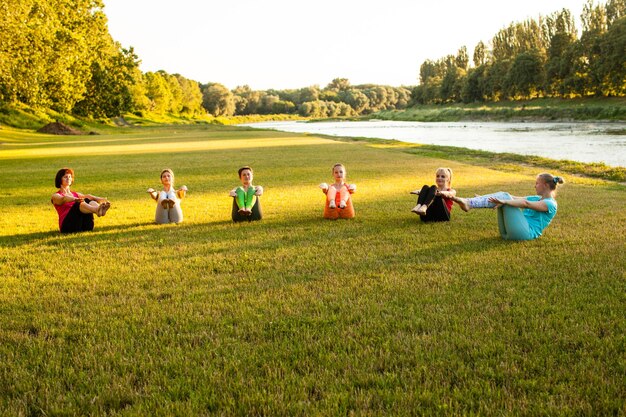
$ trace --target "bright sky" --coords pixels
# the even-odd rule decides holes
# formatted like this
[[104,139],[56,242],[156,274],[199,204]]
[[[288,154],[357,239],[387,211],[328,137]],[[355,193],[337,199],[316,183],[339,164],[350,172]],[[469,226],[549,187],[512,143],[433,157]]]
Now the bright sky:
[[141,68],[144,72],[162,70],[204,83],[219,82],[231,89],[246,84],[255,90],[300,88],[317,84],[322,88],[335,78],[348,78],[351,84],[416,85],[421,63],[427,59],[438,59],[448,54],[455,54],[461,46],[466,45],[471,58],[475,45],[481,40],[486,43],[500,30],[512,23],[549,14],[567,7],[575,17],[580,31],[579,19],[585,0],[384,0],[320,0],[314,1],[274,0],[104,0],[110,33],[124,47],[133,46],[142,61]]

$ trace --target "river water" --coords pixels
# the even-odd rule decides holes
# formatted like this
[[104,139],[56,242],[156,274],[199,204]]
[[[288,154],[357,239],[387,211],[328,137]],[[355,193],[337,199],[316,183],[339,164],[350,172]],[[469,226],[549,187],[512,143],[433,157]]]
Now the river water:
[[508,152],[526,155],[533,155],[556,159],[563,159],[589,163],[594,162],[601,162],[608,165],[626,167],[626,122],[474,122],[412,122],[371,120],[373,121],[340,121],[307,123],[300,121],[263,122],[240,125],[291,132],[320,134],[336,136],[362,137],[388,139],[395,139],[403,142],[461,147],[494,152]]

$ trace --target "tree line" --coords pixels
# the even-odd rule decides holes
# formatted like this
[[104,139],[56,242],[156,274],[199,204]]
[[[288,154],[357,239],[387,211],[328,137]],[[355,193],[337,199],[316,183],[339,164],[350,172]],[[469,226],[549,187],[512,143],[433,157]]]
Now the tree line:
[[49,108],[61,112],[96,118],[113,117],[128,113],[142,114],[147,112],[194,117],[207,112],[215,116],[286,113],[315,117],[349,116],[387,109],[404,108],[409,104],[411,92],[409,88],[372,85],[350,86],[349,80],[337,78],[324,88],[314,86],[292,90],[253,91],[247,85],[230,90],[218,83],[201,84],[177,74],[169,74],[164,71],[142,73],[139,68],[140,60],[132,48],[124,48],[109,35],[103,0],[3,0],[0,4],[0,103],[21,103],[38,108]]
[[582,31],[580,38],[570,10],[563,9],[550,15],[511,24],[497,33],[492,39],[489,47],[481,41],[474,48],[471,67],[468,51],[464,45],[455,55],[448,55],[437,60],[427,60],[421,64],[419,74],[419,85],[412,90],[412,100],[417,103],[426,104],[435,103],[497,101],[504,99],[526,99],[536,97],[560,97],[567,98],[593,96],[625,96],[626,89],[626,0],[610,0],[605,4],[596,5],[593,0],[587,0],[581,13]]
[[352,86],[346,78],[335,78],[326,87],[312,86],[297,89],[256,91],[245,85],[231,90],[218,83],[205,84],[163,71],[143,73],[139,68],[140,60],[132,48],[124,48],[109,35],[103,0],[3,0],[0,4],[0,103],[16,103],[94,118],[114,117],[128,113],[156,113],[190,117],[209,113],[215,116],[286,113],[312,117],[352,116],[393,109],[402,109],[417,103],[471,102],[542,96],[572,97],[593,95],[622,96],[626,93],[626,0],[609,0],[605,5],[596,5],[590,0],[585,4],[581,18],[583,29],[579,38],[571,13],[565,9],[547,16],[512,24],[495,35],[488,46],[481,41],[474,49],[471,67],[467,47],[460,48],[456,55],[450,55],[435,61],[427,60],[420,66],[418,87],[396,87],[368,84]]

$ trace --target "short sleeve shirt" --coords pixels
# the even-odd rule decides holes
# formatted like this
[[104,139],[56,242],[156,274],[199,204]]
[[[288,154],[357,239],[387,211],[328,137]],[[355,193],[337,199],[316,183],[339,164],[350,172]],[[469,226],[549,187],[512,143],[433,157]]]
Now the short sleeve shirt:
[[536,195],[534,196],[528,196],[524,198],[528,201],[544,201],[547,206],[548,210],[547,212],[542,212],[530,209],[524,209],[523,211],[524,215],[528,222],[529,228],[533,239],[541,236],[543,231],[550,223],[556,214],[557,210],[557,202],[552,198],[547,198],[542,200],[541,196]]

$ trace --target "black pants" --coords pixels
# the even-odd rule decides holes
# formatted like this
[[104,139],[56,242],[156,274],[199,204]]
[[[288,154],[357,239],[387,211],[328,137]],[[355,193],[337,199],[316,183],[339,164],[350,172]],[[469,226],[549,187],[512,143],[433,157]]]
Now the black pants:
[[425,215],[420,215],[421,220],[425,222],[431,222],[450,221],[450,213],[443,198],[435,195],[437,188],[436,186],[430,186],[424,185],[422,188],[418,197],[417,204],[421,205],[425,205],[428,207]]
[[244,214],[239,213],[239,208],[235,198],[233,198],[232,212],[231,214],[233,222],[238,222],[258,220],[262,220],[262,212],[260,203],[260,199],[257,195],[256,201],[252,209],[252,214],[248,216]]
[[[90,231],[94,229],[94,220],[93,213],[85,214],[80,211],[80,202],[75,202],[65,218],[61,226],[61,233],[72,233],[86,231]],[[89,203],[90,199],[85,199],[85,203]]]

